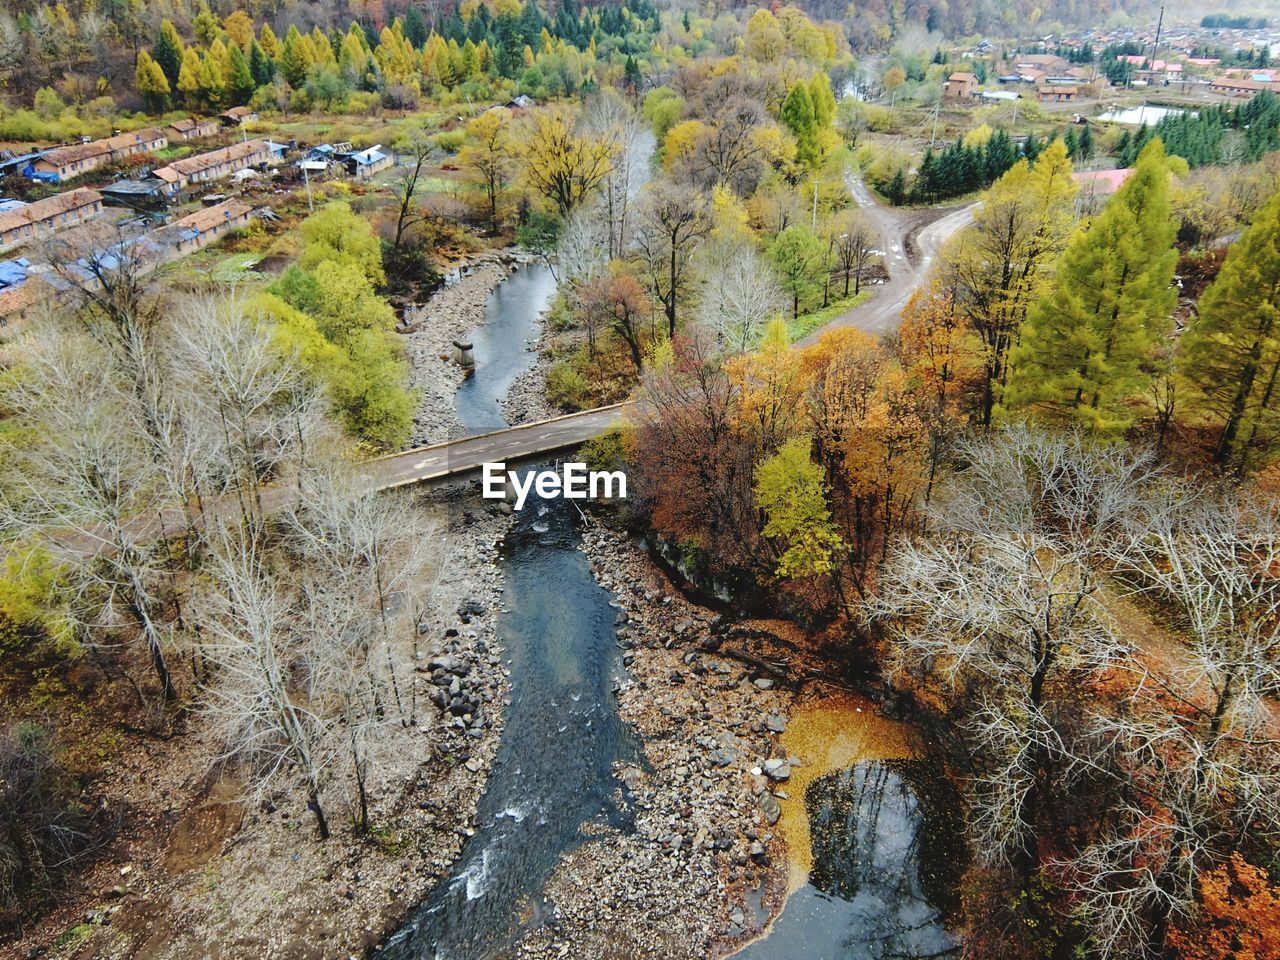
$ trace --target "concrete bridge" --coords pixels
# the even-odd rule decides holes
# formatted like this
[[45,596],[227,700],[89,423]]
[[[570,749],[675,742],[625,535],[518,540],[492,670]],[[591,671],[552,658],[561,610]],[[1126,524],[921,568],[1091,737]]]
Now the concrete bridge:
[[576,447],[621,421],[623,413],[633,402],[629,401],[617,404],[391,454],[361,463],[357,468],[375,489],[383,490],[460,476],[477,470],[486,462],[515,462]]

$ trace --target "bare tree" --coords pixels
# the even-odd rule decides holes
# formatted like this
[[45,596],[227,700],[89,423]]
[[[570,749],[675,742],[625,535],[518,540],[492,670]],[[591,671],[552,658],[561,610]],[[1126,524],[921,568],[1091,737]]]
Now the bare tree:
[[428,213],[417,203],[417,195],[422,182],[424,169],[436,161],[438,151],[424,127],[415,125],[408,129],[397,143],[396,150],[400,164],[398,173],[391,183],[391,191],[395,199],[397,213],[392,242],[391,259],[396,262],[407,234],[415,226],[428,218]]
[[603,180],[601,210],[606,230],[608,260],[621,257],[627,247],[630,234],[631,206],[639,188],[648,178],[648,165],[652,155],[652,138],[637,116],[633,107],[610,87],[589,100],[583,119],[584,129],[601,140],[616,143],[616,149],[609,173]]
[[609,262],[609,224],[603,203],[587,203],[578,207],[564,222],[558,239],[555,258],[549,263],[557,281],[572,288],[592,282],[606,272]]
[[6,511],[5,523],[21,540],[39,543],[55,539],[67,545],[63,579],[68,613],[89,642],[102,646],[120,631],[131,627],[146,646],[164,701],[175,693],[166,653],[174,640],[168,623],[167,552],[157,541],[150,520],[161,512],[164,486],[143,435],[128,428],[135,397],[118,379],[107,355],[82,334],[25,338],[23,375],[9,380],[5,403],[32,432],[28,443],[13,446],[8,481],[17,498]]
[[786,298],[770,267],[750,243],[718,238],[699,249],[698,267],[701,278],[696,319],[715,335],[722,349],[730,353],[745,353],[757,342],[768,322],[786,307]]
[[743,196],[751,194],[758,183],[763,165],[764,146],[757,134],[766,117],[759,102],[737,95],[720,108],[695,146],[694,161],[694,173],[707,182],[724,184]]
[[694,250],[711,227],[705,201],[701,193],[693,188],[660,181],[649,185],[645,190],[644,203],[635,237],[638,256],[646,271],[654,298],[662,304],[667,320],[668,336],[674,337],[677,327],[678,308],[688,291],[691,281],[691,264]]
[[931,536],[894,550],[884,570],[880,597],[870,607],[871,619],[888,625],[891,675],[903,680],[916,674],[955,710],[973,755],[971,819],[981,857],[1010,864],[1025,887],[1038,861],[1035,840],[1038,809],[1052,787],[1088,759],[1077,747],[1080,705],[1075,701],[1084,681],[1117,662],[1124,654],[1099,599],[1106,545],[1135,507],[1137,493],[1153,472],[1149,457],[1087,447],[1079,438],[1050,435],[1017,426],[1000,432],[990,441],[963,440],[958,449],[963,468],[931,506]]
[[322,715],[319,699],[313,698],[314,674],[307,667],[318,658],[313,650],[300,649],[294,607],[282,577],[266,566],[261,547],[241,529],[225,526],[214,536],[209,579],[197,602],[204,629],[203,648],[214,667],[213,677],[203,688],[204,709],[224,743],[224,757],[247,764],[253,771],[254,792],[260,795],[280,779],[291,781],[304,790],[321,839],[328,839],[331,830],[320,797],[331,761],[326,742],[330,721]]
[[831,229],[835,242],[835,252],[837,265],[844,278],[844,296],[848,298],[851,277],[854,284],[854,294],[859,293],[861,281],[867,268],[875,256],[874,251],[877,239],[877,232],[871,223],[858,211],[852,210],[844,213],[833,222]]

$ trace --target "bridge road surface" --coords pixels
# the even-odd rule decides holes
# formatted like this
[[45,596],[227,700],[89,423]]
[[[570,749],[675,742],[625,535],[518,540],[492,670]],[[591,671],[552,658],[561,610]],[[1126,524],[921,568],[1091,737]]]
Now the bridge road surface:
[[509,462],[575,447],[595,437],[621,420],[623,412],[631,403],[623,403],[565,416],[388,455],[360,464],[357,470],[375,489],[384,490],[468,473],[488,462]]

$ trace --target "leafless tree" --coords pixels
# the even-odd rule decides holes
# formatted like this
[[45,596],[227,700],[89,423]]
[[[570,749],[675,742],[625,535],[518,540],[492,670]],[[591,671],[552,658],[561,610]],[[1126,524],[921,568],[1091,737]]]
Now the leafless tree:
[[591,282],[606,273],[610,259],[609,248],[610,239],[608,215],[603,202],[589,202],[580,206],[564,221],[557,244],[555,258],[549,264],[558,282],[572,288]]
[[304,790],[321,839],[328,839],[331,830],[320,798],[332,760],[326,741],[332,721],[324,716],[319,698],[313,697],[315,674],[309,667],[320,658],[305,646],[309,636],[296,630],[294,605],[279,571],[267,567],[262,547],[240,527],[224,526],[214,534],[208,581],[196,601],[203,628],[203,649],[213,666],[213,675],[202,691],[204,709],[224,745],[224,757],[247,764],[254,771],[253,790],[259,795],[283,778]]
[[66,543],[63,577],[67,610],[84,638],[101,646],[118,632],[133,628],[147,648],[164,700],[173,696],[174,686],[166,655],[174,638],[168,622],[166,552],[156,541],[151,521],[162,509],[164,483],[141,433],[128,429],[135,397],[116,375],[108,356],[83,333],[57,336],[30,336],[23,341],[23,375],[10,379],[4,402],[30,430],[30,442],[13,445],[7,487],[17,495],[5,512],[5,525],[25,542],[48,544],[51,539]]
[[695,172],[704,182],[725,184],[743,197],[753,192],[759,180],[763,164],[764,148],[756,133],[765,120],[764,110],[758,102],[739,96],[731,99],[720,108],[695,146],[694,158]]
[[874,258],[874,251],[877,239],[877,232],[871,223],[859,211],[848,211],[833,222],[831,229],[835,242],[835,253],[838,270],[844,275],[844,296],[848,297],[851,277],[854,284],[854,294],[860,293],[860,284],[866,270]]
[[662,304],[667,320],[668,336],[674,337],[677,327],[678,308],[691,286],[691,266],[694,250],[709,230],[710,224],[705,198],[696,189],[661,181],[649,185],[644,192],[642,209],[635,236],[638,258],[644,267],[655,299]]
[[609,87],[593,97],[588,104],[583,117],[584,129],[601,139],[617,144],[611,168],[602,183],[601,211],[606,229],[608,259],[621,258],[629,242],[632,204],[640,187],[648,178],[648,167],[653,151],[652,137],[640,121],[633,107]]
[[696,315],[699,322],[714,334],[723,349],[731,353],[746,353],[756,342],[769,320],[786,308],[786,298],[769,265],[751,244],[730,239],[717,239],[701,246],[698,255],[698,268],[701,279]]
[[285,547],[294,560],[306,627],[320,656],[315,661],[314,684],[340,714],[355,781],[358,804],[357,823],[362,830],[369,827],[369,775],[389,726],[415,727],[418,723],[417,677],[411,653],[417,638],[416,626],[433,597],[430,559],[440,553],[441,543],[404,497],[355,488],[344,474],[330,470],[307,478],[297,508],[288,514]]
[[1075,744],[1080,722],[1077,693],[1085,680],[1110,667],[1125,655],[1099,599],[1106,545],[1134,509],[1139,489],[1154,474],[1149,457],[1089,446],[1077,437],[1045,434],[1015,426],[986,441],[970,439],[959,443],[961,469],[931,506],[931,535],[894,550],[884,570],[880,597],[870,607],[871,619],[888,625],[890,673],[901,680],[918,673],[956,712],[974,755],[971,816],[981,857],[1011,865],[1026,884],[1037,861],[1034,838],[1038,808],[1050,788],[1088,760]]
[[395,199],[397,215],[393,234],[391,256],[393,260],[398,256],[407,233],[415,226],[428,218],[428,213],[418,204],[417,197],[422,182],[424,170],[437,160],[438,151],[425,129],[419,125],[414,125],[407,130],[396,144],[399,168],[389,187]]

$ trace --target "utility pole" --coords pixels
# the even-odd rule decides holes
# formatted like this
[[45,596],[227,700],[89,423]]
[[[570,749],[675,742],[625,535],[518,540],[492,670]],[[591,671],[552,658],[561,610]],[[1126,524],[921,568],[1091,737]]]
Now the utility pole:
[[939,117],[941,99],[935,103],[932,131],[931,134],[930,146],[932,146],[936,143],[937,128]]
[[304,181],[306,188],[309,212],[314,212],[312,193],[309,181],[309,175],[305,157],[302,163],[302,167],[304,175]]

